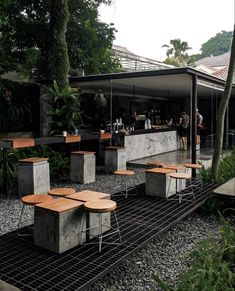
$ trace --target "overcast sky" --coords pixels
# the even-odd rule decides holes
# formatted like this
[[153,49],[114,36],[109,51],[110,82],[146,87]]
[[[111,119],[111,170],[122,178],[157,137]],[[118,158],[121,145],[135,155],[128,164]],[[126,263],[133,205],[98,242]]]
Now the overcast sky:
[[192,50],[188,51],[191,54],[200,52],[201,45],[222,30],[229,31],[233,31],[235,15],[235,0],[114,0],[114,4],[110,7],[104,6],[100,7],[100,19],[107,23],[114,23],[115,28],[118,30],[114,44],[120,45],[141,56],[152,58],[161,61],[165,59],[166,55],[166,48],[162,48],[162,45],[169,44],[170,40],[179,38],[183,41],[187,41]]

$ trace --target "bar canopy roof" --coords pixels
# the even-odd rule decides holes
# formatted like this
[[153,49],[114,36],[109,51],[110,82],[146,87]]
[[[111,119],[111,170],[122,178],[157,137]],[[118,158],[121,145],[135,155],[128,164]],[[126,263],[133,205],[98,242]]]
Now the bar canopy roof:
[[[165,99],[172,98],[189,98],[191,94],[193,77],[197,76],[197,94],[198,98],[209,97],[214,93],[218,97],[222,96],[224,88],[225,82],[224,80],[199,71],[189,67],[182,68],[164,69],[161,70],[147,71],[120,73],[106,74],[82,76],[83,77],[71,77],[70,82],[73,87],[79,87],[83,89],[94,91],[102,90],[105,93],[109,93],[112,89],[112,94],[116,94],[128,96],[142,97],[159,98]],[[235,98],[235,84],[233,85],[231,98]]]

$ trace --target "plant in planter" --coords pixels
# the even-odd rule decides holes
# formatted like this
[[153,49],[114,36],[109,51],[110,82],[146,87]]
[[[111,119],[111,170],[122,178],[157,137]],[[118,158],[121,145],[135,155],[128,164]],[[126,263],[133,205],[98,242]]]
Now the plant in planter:
[[81,122],[82,122],[80,106],[80,94],[78,90],[73,88],[67,87],[61,90],[59,88],[55,80],[52,87],[48,90],[51,94],[52,98],[48,103],[51,105],[51,109],[48,114],[51,118],[50,124],[51,128],[50,133],[55,134],[62,133],[62,131],[66,131],[69,133],[73,133],[76,129],[80,128]]

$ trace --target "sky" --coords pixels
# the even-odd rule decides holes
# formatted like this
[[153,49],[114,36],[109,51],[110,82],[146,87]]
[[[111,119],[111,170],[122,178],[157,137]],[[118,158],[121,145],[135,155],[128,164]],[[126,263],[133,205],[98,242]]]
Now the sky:
[[114,3],[109,7],[102,5],[100,8],[100,20],[109,23],[114,23],[114,27],[119,31],[115,33],[116,39],[113,43],[125,47],[137,55],[162,61],[166,58],[166,48],[162,48],[162,45],[169,44],[171,39],[179,38],[182,41],[186,41],[192,49],[187,52],[190,54],[200,53],[201,45],[221,31],[233,31],[235,15],[235,0],[113,0]]

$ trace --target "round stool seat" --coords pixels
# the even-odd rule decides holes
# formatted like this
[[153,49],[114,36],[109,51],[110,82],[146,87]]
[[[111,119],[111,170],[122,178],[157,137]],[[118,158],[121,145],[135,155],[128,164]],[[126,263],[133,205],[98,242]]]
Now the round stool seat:
[[68,188],[64,187],[62,188],[55,188],[48,191],[48,193],[49,195],[62,197],[76,193],[76,192],[77,191],[72,188]]
[[183,165],[187,168],[196,169],[201,169],[202,167],[202,165],[195,163],[197,164],[187,163]]
[[122,170],[120,171],[115,171],[112,173],[116,175],[131,176],[135,174],[135,172],[131,170]]
[[184,180],[191,179],[191,174],[185,173],[170,173],[169,175],[171,178],[180,179]]
[[21,202],[22,200],[22,203],[29,205],[34,205],[44,202],[54,199],[52,197],[46,194],[30,194],[32,195],[27,195],[22,197]]
[[112,200],[101,199],[97,200],[89,201],[84,204],[84,208],[88,211],[97,213],[110,212],[116,209],[117,207],[117,206],[116,202]]

